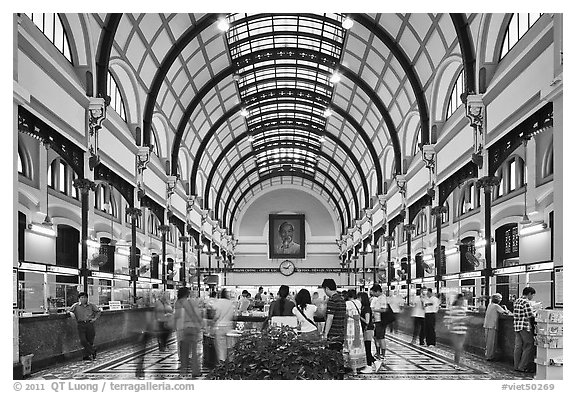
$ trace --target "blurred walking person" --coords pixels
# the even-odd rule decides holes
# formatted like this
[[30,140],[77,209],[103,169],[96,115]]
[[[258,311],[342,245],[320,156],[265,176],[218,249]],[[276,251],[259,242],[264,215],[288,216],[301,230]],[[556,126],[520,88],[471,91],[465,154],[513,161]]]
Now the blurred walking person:
[[191,290],[187,287],[178,288],[177,296],[177,300],[175,304],[175,316],[176,334],[178,342],[178,350],[180,365],[180,375],[186,375],[190,367],[193,378],[201,375],[198,353],[198,347],[203,321],[202,314],[197,299],[190,299]]
[[227,289],[222,289],[220,298],[214,301],[212,307],[214,314],[213,323],[217,361],[225,361],[227,357],[227,348],[226,335],[232,328],[232,321],[234,314],[234,308],[233,304],[229,299],[229,294]]
[[165,292],[160,292],[154,306],[157,329],[157,335],[158,347],[160,351],[165,351],[167,348],[167,342],[173,328],[173,310],[168,298],[168,294]]
[[446,324],[448,327],[451,334],[451,338],[454,350],[454,368],[459,371],[465,370],[460,365],[460,361],[464,346],[467,330],[467,322],[468,318],[466,314],[467,309],[464,305],[464,295],[460,293],[447,312],[446,317]]

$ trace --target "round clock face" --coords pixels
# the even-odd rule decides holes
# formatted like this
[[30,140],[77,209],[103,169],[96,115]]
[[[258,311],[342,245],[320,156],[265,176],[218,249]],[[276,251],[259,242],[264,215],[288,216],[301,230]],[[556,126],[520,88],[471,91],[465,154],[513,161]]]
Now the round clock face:
[[280,264],[279,269],[282,274],[286,276],[288,276],[294,273],[295,269],[295,265],[290,261],[289,260],[285,260]]

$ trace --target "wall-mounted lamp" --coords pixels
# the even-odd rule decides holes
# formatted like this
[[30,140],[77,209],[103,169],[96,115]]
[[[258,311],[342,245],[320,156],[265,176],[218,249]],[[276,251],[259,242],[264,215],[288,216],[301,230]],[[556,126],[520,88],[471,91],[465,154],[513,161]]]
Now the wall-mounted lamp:
[[95,248],[99,248],[101,245],[101,243],[95,240],[91,239],[87,239],[86,242],[87,246]]
[[[484,238],[479,238],[475,243],[475,248],[481,248],[486,246],[486,239]],[[492,238],[490,240],[491,244],[495,242],[494,241]]]
[[116,247],[116,253],[120,254],[118,255],[130,256],[130,249],[128,248],[120,247]]
[[28,225],[28,228],[34,232],[44,235],[54,237],[56,236],[56,233],[51,222],[47,222],[46,219],[44,222],[40,224],[36,223],[32,223]]
[[524,236],[529,235],[540,232],[546,229],[547,228],[547,224],[541,221],[537,222],[535,222],[529,225],[525,226],[522,227],[519,232],[519,235]]
[[459,252],[459,248],[458,247],[454,247],[449,249],[445,252],[445,255],[453,255]]

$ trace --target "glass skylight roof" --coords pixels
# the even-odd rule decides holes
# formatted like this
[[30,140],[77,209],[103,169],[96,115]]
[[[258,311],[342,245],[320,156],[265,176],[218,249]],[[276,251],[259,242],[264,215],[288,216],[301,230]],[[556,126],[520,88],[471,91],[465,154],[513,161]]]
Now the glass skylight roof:
[[237,83],[242,102],[248,113],[246,120],[248,131],[253,136],[252,147],[255,153],[258,171],[261,176],[279,170],[285,171],[296,170],[313,175],[322,145],[320,138],[326,128],[326,118],[322,115],[332,100],[333,86],[329,80],[340,58],[346,31],[341,26],[342,16],[337,14],[291,14],[231,14],[228,18],[231,27],[227,34],[228,45],[233,62],[238,66]]

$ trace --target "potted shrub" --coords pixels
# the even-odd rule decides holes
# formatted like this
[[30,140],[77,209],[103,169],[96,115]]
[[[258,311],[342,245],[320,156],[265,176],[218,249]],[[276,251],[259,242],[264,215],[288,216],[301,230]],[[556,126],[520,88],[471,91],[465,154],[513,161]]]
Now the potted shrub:
[[343,361],[341,353],[327,348],[327,341],[321,341],[311,342],[298,339],[295,331],[289,327],[277,327],[273,326],[265,329],[261,332],[255,333],[244,332],[233,347],[230,359],[220,363],[208,373],[206,379],[219,380],[225,379],[238,380],[301,379],[305,380],[326,379],[337,379],[339,373],[343,368]]

